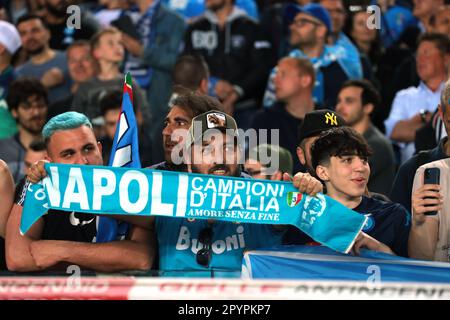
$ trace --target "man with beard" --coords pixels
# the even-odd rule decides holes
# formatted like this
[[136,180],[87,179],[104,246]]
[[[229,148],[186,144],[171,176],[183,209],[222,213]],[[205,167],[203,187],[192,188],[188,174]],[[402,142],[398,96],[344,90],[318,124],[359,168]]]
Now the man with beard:
[[369,81],[365,80],[352,80],[345,82],[338,95],[338,99],[336,107],[336,112],[340,114],[347,124],[364,137],[374,154],[369,158],[369,162],[371,170],[368,186],[369,191],[388,195],[394,178],[395,170],[395,158],[393,149],[390,141],[371,123],[371,115],[380,105],[381,99],[377,91]]
[[63,98],[70,94],[70,78],[68,72],[66,55],[62,52],[50,49],[49,44],[51,35],[42,18],[36,15],[30,14],[26,14],[18,19],[17,28],[21,37],[23,49],[31,56],[30,60],[15,70],[15,78],[21,78],[27,76],[38,78],[49,91],[49,102],[51,103]]
[[[243,251],[252,249],[280,244],[284,229],[270,225],[225,222],[212,219],[176,219],[165,217],[157,217],[155,225],[159,248],[159,264],[162,274],[166,276],[175,276],[232,277],[239,276],[242,262]],[[188,172],[221,176],[248,178],[249,176],[241,171],[240,159],[243,151],[235,120],[227,114],[213,109],[194,118],[186,136],[184,157]],[[309,195],[322,191],[321,183],[307,174],[299,174],[294,177],[294,184],[302,192],[308,191]],[[212,115],[225,120],[214,127],[208,126],[208,118]],[[232,245],[221,247],[221,243],[231,242],[233,238],[240,239]]]
[[8,165],[16,182],[22,178],[23,174],[24,158],[31,142],[41,138],[41,132],[46,120],[48,108],[48,103],[46,90],[37,79],[25,78],[16,81],[12,83],[8,93],[7,100],[10,112],[16,120],[18,127],[18,133],[11,137],[0,140],[0,158],[4,160]]
[[80,28],[69,27],[67,22],[71,20],[71,16],[67,12],[67,8],[71,5],[75,4],[76,1],[70,0],[44,0],[44,7],[45,9],[43,18],[49,29],[51,36],[49,44],[50,48],[57,50],[64,50],[76,40],[89,40],[100,28],[99,24],[94,20],[93,16],[87,14],[89,11],[81,9],[80,15]]
[[222,102],[227,113],[234,114],[240,127],[245,129],[249,127],[254,110],[249,114],[251,107],[255,108],[259,103],[264,87],[264,81],[268,74],[270,65],[270,43],[263,38],[261,28],[255,21],[248,17],[244,11],[235,6],[233,0],[205,0],[207,10],[204,14],[190,24],[185,36],[185,53],[192,54],[201,54],[205,59],[211,73],[210,83],[213,85],[215,93]]

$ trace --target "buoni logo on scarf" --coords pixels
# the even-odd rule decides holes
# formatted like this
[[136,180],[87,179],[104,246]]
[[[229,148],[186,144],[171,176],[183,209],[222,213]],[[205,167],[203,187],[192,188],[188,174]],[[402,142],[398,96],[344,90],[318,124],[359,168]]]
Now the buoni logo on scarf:
[[167,216],[177,218],[213,219],[235,222],[292,225],[296,226],[316,241],[337,251],[347,253],[366,222],[366,217],[351,210],[334,200],[321,194],[314,197],[299,193],[290,182],[269,181],[164,171],[79,165],[46,164],[47,177],[39,184],[32,184],[27,191],[20,230],[23,235],[49,209],[100,214],[155,216]]

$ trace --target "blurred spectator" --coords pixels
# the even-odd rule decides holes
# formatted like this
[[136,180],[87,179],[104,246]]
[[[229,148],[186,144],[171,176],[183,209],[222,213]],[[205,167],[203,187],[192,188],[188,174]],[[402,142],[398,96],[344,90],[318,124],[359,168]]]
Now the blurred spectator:
[[367,56],[361,53],[355,45],[344,32],[345,22],[347,18],[347,14],[343,0],[320,0],[319,2],[328,12],[330,16],[332,24],[332,30],[329,34],[328,41],[328,45],[334,45],[340,54],[351,63],[359,60],[361,63],[355,63],[355,70],[352,71],[358,75],[358,79],[363,77],[370,80],[373,78],[370,62]]
[[[378,77],[380,74],[379,66],[383,52],[379,29],[373,27],[369,28],[368,25],[371,18],[371,14],[367,12],[366,7],[357,7],[351,11],[345,29],[350,38],[355,44],[359,51],[363,68],[364,77],[372,82],[377,88],[381,87]],[[376,109],[374,109],[371,115],[372,122],[376,127],[384,133],[384,121],[388,115],[382,102]]]
[[[123,86],[123,76],[120,70],[120,65],[124,58],[124,48],[121,39],[121,32],[114,27],[109,27],[102,30],[92,38],[91,43],[92,56],[94,60],[95,76],[88,80],[81,83],[78,89],[75,93],[71,109],[84,114],[95,123],[102,114],[99,104],[99,99],[107,90],[116,88],[120,90]],[[136,108],[136,120],[140,126],[144,123],[147,127],[151,122],[151,118],[150,109],[144,92],[133,79],[133,104]]]
[[[404,45],[402,42],[411,42],[407,38],[413,37],[414,41],[418,31],[419,31],[417,26],[419,22],[414,16],[412,12],[412,1],[408,0],[404,1],[392,0],[380,0],[371,2],[377,4],[381,9],[381,25],[380,36],[383,47],[387,49],[393,46]],[[354,6],[354,7],[358,12],[362,6]],[[366,3],[367,6],[370,3]]]
[[5,247],[5,237],[7,221],[10,213],[14,198],[14,182],[10,172],[6,163],[0,159],[0,204],[1,202],[0,211],[0,271],[6,270]]
[[370,59],[369,57],[356,46],[355,47],[354,39],[351,40],[344,32],[345,24],[346,26],[347,14],[343,0],[322,0],[318,2],[327,10],[330,15],[332,27],[332,30],[329,35],[328,40],[328,44],[337,47],[336,49],[345,59],[352,61],[360,60],[360,64],[356,64],[354,72],[359,75],[358,78],[364,78],[374,82],[374,77]]
[[[277,72],[274,80],[276,97],[278,101],[272,108],[262,110],[256,115],[251,127],[257,130],[262,129],[268,129],[267,140],[262,142],[260,138],[259,143],[277,144],[286,149],[291,153],[293,159],[296,159],[297,133],[305,115],[315,109],[312,93],[315,81],[315,74],[313,65],[308,59],[302,58],[287,57],[281,59],[277,67]],[[306,172],[305,168],[296,160],[294,163],[294,172]],[[278,133],[278,142],[271,140],[272,131]],[[261,133],[258,137],[261,138]]]
[[[104,133],[100,140],[102,147],[102,154],[104,165],[108,165],[110,159],[111,151],[115,134],[117,122],[121,113],[122,99],[123,92],[119,89],[109,89],[104,92],[99,99],[99,107],[100,107],[103,120],[103,128]],[[140,162],[143,168],[154,163],[153,158],[153,150],[155,147],[151,142],[148,136],[143,131],[142,125],[138,125],[139,136],[138,134]],[[135,112],[136,114],[136,108],[134,105]]]
[[26,0],[10,0],[10,2],[8,6],[7,4],[6,10],[8,14],[10,21],[15,24],[20,16],[24,15],[30,11],[30,2],[32,1]]
[[433,31],[437,33],[440,33],[446,35],[450,35],[450,5],[448,4],[440,7],[439,8],[436,13],[434,18]]
[[315,170],[313,169],[311,157],[311,147],[321,134],[323,132],[336,127],[345,126],[346,124],[343,118],[333,111],[324,109],[326,110],[318,110],[307,113],[299,129],[298,134],[297,156],[300,162],[311,175],[315,175]]
[[[413,184],[413,178],[418,168],[424,164],[450,157],[450,145],[448,142],[448,137],[444,137],[436,148],[428,151],[424,151],[419,153],[401,165],[395,178],[390,197],[392,201],[402,204],[407,210],[411,212],[411,192]],[[450,81],[447,81],[441,94],[439,108],[439,115],[443,122],[448,135],[450,132],[450,106],[449,102],[450,96]]]
[[[148,102],[150,106],[152,118],[155,123],[160,123],[167,113],[172,86],[171,73],[181,48],[183,35],[185,30],[185,24],[182,17],[168,9],[158,0],[134,0],[138,9],[125,12],[124,16],[131,20],[135,27],[131,29],[137,31],[137,35],[130,36],[130,30],[122,30],[122,41],[128,53],[125,64],[125,72],[130,71],[133,77],[142,89],[146,90]],[[152,138],[160,134],[158,126],[152,126],[151,131]]]
[[123,11],[130,8],[132,0],[99,0],[98,3],[101,7],[95,14],[95,18],[99,23],[102,28],[110,26],[111,22],[119,18]]
[[339,113],[350,127],[363,136],[373,153],[369,158],[370,176],[367,184],[369,191],[388,195],[394,178],[396,166],[394,152],[390,141],[375,127],[371,121],[371,116],[374,110],[379,107],[381,100],[378,92],[371,83],[366,80],[350,80],[344,84],[338,96],[338,103],[336,107],[336,112]]
[[85,40],[77,40],[68,47],[66,52],[67,58],[67,64],[70,77],[72,81],[71,94],[64,98],[52,103],[49,107],[48,119],[52,118],[52,117],[70,110],[74,99],[74,94],[78,89],[80,85],[90,79],[94,76],[94,62],[91,53],[90,43]]
[[264,5],[260,4],[260,22],[263,34],[265,34],[271,44],[272,52],[272,56],[270,66],[272,67],[276,65],[279,59],[288,55],[291,50],[289,42],[289,26],[286,22],[285,17],[286,8],[292,2],[296,3],[300,5],[305,5],[311,2],[310,0],[298,0],[296,1],[269,1]]
[[187,171],[185,163],[175,163],[174,156],[179,157],[185,142],[187,132],[191,124],[193,118],[199,115],[212,110],[217,110],[222,111],[222,107],[215,98],[204,95],[199,95],[191,92],[177,96],[173,101],[172,106],[165,119],[162,134],[164,153],[164,162],[159,163],[150,167],[153,169],[175,171]]
[[[360,10],[351,12],[348,21],[346,28],[347,33],[359,51],[360,55],[365,57],[369,62],[368,66],[372,69],[368,71],[364,71],[364,75],[371,74],[376,74],[381,56],[382,52],[382,47],[379,32],[376,28],[368,28],[368,22],[371,15],[363,8]],[[362,67],[367,67],[364,63]]]
[[293,172],[293,158],[289,151],[276,145],[262,144],[249,151],[249,155],[244,166],[246,172],[255,179],[260,179],[282,181],[284,173],[288,173],[291,176]]
[[31,56],[30,60],[15,70],[15,77],[19,78],[27,76],[38,78],[48,90],[49,103],[51,103],[70,94],[70,80],[67,67],[67,60],[66,56],[63,52],[50,49],[49,44],[51,35],[42,18],[33,14],[29,14],[20,17],[17,26],[19,32],[21,37],[23,49]]
[[24,164],[23,173],[24,177],[27,173],[27,170],[37,161],[46,159],[46,155],[47,157],[45,142],[42,140],[35,140],[30,143],[29,147],[26,151],[24,158]]
[[11,1],[6,1],[5,5],[6,11],[10,21],[15,25],[20,16],[33,12],[34,13],[41,12],[43,8],[42,0],[9,0]]
[[11,62],[12,57],[21,46],[21,42],[19,34],[15,26],[5,21],[0,21],[0,120],[0,139],[9,137],[18,131],[14,119],[8,110],[8,107],[5,100],[8,93],[9,87],[13,79],[13,68]]
[[416,130],[429,121],[439,102],[440,95],[447,77],[446,67],[450,61],[450,41],[448,37],[440,34],[424,34],[420,39],[416,57],[417,65],[417,71],[422,83],[417,87],[411,87],[397,93],[393,103],[389,117],[385,122],[386,130],[386,135],[398,144],[400,148],[400,164],[408,159],[414,154],[414,141]]
[[[449,192],[450,170],[450,159],[443,159],[420,166],[415,174],[412,193],[412,226],[409,241],[409,254],[411,258],[446,262],[450,262],[450,218],[450,211],[448,197]],[[425,177],[424,170],[434,168],[440,171],[440,180],[438,185],[434,184],[425,184],[424,177]],[[432,210],[438,214],[431,214]]]
[[207,10],[202,16],[192,22],[189,26],[185,36],[185,53],[195,53],[203,55],[209,67],[211,75],[210,82],[215,94],[222,102],[226,112],[235,117],[240,128],[246,129],[250,126],[252,117],[260,102],[264,87],[264,80],[269,73],[270,43],[263,37],[261,28],[256,22],[247,16],[245,12],[235,6],[233,0],[206,0]]
[[48,27],[51,36],[49,44],[50,48],[57,50],[64,50],[76,40],[80,40],[83,39],[88,40],[100,29],[98,24],[88,10],[80,10],[81,15],[80,18],[80,28],[76,28],[69,26],[67,23],[71,16],[67,13],[67,8],[71,5],[76,4],[76,0],[43,0],[45,9],[43,14],[43,18]]
[[[187,21],[194,19],[204,13],[206,9],[204,0],[188,0],[184,1],[170,0],[163,0],[163,2],[167,7],[183,16]],[[236,0],[235,5],[246,12],[247,15],[256,20],[258,20],[258,10],[256,2],[253,0]]]
[[23,177],[25,152],[29,149],[30,142],[41,138],[41,132],[46,120],[48,108],[48,103],[46,90],[37,79],[29,78],[23,78],[12,83],[7,97],[7,102],[12,115],[16,119],[19,131],[18,133],[8,138],[0,140],[0,159],[3,159],[8,165],[14,178],[16,183]]
[[342,36],[346,37],[342,33],[345,24],[346,16],[346,10],[344,4],[342,0],[319,0],[319,4],[328,11],[331,20],[332,26],[331,30],[329,33],[330,39],[330,43],[333,44]]
[[[139,227],[133,227],[127,235],[126,240],[103,243],[95,243],[96,231],[96,216],[74,212],[65,215],[60,211],[51,209],[33,225],[26,235],[20,234],[19,228],[23,207],[25,192],[30,183],[24,179],[16,188],[16,198],[7,223],[6,242],[6,257],[8,269],[12,271],[21,272],[54,269],[66,270],[67,265],[74,264],[86,269],[101,272],[116,272],[126,270],[146,270],[150,269],[154,254],[150,248],[152,240],[149,236],[149,232]],[[51,118],[43,130],[43,134],[47,148],[47,154],[50,161],[55,163],[86,165],[102,165],[101,148],[94,135],[89,121],[84,115],[73,112],[69,112]],[[43,167],[44,162],[40,162],[37,172],[45,171]]]
[[413,12],[414,16],[418,18],[420,22],[419,21],[419,26],[422,32],[432,32],[433,30],[432,22],[432,18],[435,14],[440,6],[444,5],[444,0],[413,0],[414,7]]
[[[385,24],[389,25],[389,32],[393,39],[398,38],[391,47],[390,43],[384,45],[387,49],[383,59],[383,68],[382,73],[379,77],[382,83],[390,83],[385,90],[386,94],[386,102],[389,106],[396,93],[402,89],[418,85],[420,80],[416,70],[414,53],[417,49],[417,41],[420,35],[424,33],[436,32],[434,29],[435,16],[444,0],[414,0],[413,14],[417,19],[411,19],[408,11],[390,16],[387,13],[382,16],[387,18],[382,20],[382,35],[388,36],[385,31]],[[397,32],[395,24],[403,24],[405,25]],[[396,6],[397,10],[407,10],[404,8]]]
[[[193,93],[204,95],[208,94],[208,89],[209,69],[205,61],[202,56],[194,55],[183,55],[178,58],[174,68],[172,77],[173,79],[173,91],[169,103],[169,107],[172,107],[174,99],[181,95]],[[153,158],[156,162],[160,162],[164,160],[164,150],[163,135],[155,135],[152,140],[154,142],[153,153]],[[156,124],[159,128],[159,132],[162,132],[166,123],[166,119],[162,122]]]
[[[313,96],[316,103],[330,109],[334,109],[336,102],[337,94],[343,82],[349,79],[357,79],[362,77],[362,69],[359,55],[352,56],[347,54],[347,50],[341,46],[332,46],[326,45],[328,33],[332,31],[331,19],[329,13],[321,5],[312,3],[301,7],[293,4],[287,7],[286,16],[286,20],[290,25],[290,43],[295,49],[288,54],[292,57],[306,57],[313,63],[316,74],[316,78]],[[267,86],[264,98],[264,107],[270,107],[276,100],[274,89],[273,79],[276,71],[273,70]]]
[[[173,83],[174,87],[179,86],[183,87],[193,92],[196,92],[200,94],[208,94],[209,69],[207,64],[202,56],[194,55],[183,55],[178,58],[173,71]],[[177,90],[174,90],[175,95]]]
[[[391,105],[396,93],[401,90],[413,86],[418,86],[420,82],[419,74],[417,74],[416,57],[415,53],[411,50],[407,50],[400,48],[396,55],[399,57],[395,60],[385,62],[383,65],[385,76],[380,76],[381,83],[389,84],[382,87],[383,91],[383,96],[385,101],[386,113],[385,118],[387,118]],[[434,21],[433,28],[433,32],[442,34],[448,37],[450,32],[447,32],[446,23],[450,20],[445,13],[445,6],[441,6],[436,13],[432,20]],[[397,66],[396,68],[392,68],[392,66]],[[439,13],[443,11],[443,15]]]

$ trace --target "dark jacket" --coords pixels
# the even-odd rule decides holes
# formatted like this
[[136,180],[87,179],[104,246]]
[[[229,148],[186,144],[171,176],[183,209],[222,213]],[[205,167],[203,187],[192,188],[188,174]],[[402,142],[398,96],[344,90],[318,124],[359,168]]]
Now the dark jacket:
[[200,54],[205,58],[210,70],[211,77],[228,81],[232,84],[240,87],[243,91],[243,95],[240,100],[242,101],[248,99],[261,97],[270,68],[270,43],[263,36],[258,23],[246,15],[245,12],[235,7],[228,18],[223,31],[219,28],[217,18],[212,12],[208,11],[190,24],[185,36],[185,44],[184,53],[189,54]]

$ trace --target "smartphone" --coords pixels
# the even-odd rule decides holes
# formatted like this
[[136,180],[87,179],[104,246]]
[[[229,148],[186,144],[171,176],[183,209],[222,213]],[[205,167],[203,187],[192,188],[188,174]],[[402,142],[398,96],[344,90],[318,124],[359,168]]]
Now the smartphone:
[[[438,168],[426,168],[424,172],[424,184],[440,184],[440,169]],[[437,215],[437,211],[429,211],[431,212],[426,212],[425,215]]]
[[111,26],[112,25],[124,33],[128,35],[137,40],[140,40],[140,36],[135,25],[133,23],[131,19],[128,15],[122,15],[117,19],[111,22]]

